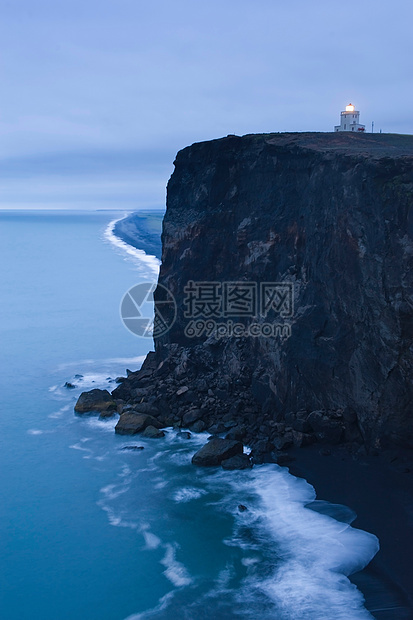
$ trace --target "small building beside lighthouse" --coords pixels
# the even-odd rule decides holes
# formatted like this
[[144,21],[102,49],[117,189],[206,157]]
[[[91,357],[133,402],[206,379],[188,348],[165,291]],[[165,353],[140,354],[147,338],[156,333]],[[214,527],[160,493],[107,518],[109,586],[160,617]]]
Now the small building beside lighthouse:
[[335,132],[341,131],[364,132],[366,126],[359,123],[360,112],[355,110],[355,106],[350,103],[350,104],[346,106],[345,111],[341,111],[340,125],[334,127]]

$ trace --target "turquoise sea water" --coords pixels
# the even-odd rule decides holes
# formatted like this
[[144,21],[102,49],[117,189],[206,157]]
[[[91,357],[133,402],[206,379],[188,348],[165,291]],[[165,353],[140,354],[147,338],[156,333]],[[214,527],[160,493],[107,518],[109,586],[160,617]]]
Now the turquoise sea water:
[[[1,362],[0,469],[0,619],[5,620],[119,620],[145,618],[273,618],[279,620],[354,619],[371,617],[363,606],[362,596],[344,576],[364,566],[378,549],[375,537],[350,527],[353,514],[345,510],[344,523],[304,507],[316,497],[313,488],[276,465],[263,465],[246,473],[194,468],[189,462],[196,448],[206,441],[206,434],[184,439],[169,428],[164,440],[117,437],[113,429],[116,420],[75,416],[72,410],[80,391],[94,387],[114,388],[113,378],[139,366],[153,342],[129,334],[120,322],[119,307],[123,294],[137,282],[156,280],[157,262],[112,237],[109,224],[120,215],[104,213],[48,212],[0,212],[0,354]],[[126,445],[144,446],[144,451],[123,451]],[[67,380],[77,385],[73,391],[63,387]],[[239,513],[238,504],[249,506],[247,512]]]

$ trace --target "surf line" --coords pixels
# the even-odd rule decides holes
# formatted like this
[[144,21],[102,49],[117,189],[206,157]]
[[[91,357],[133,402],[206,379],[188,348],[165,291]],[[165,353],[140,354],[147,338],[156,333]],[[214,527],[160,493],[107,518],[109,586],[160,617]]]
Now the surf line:
[[146,264],[154,273],[157,276],[159,272],[160,263],[159,259],[155,256],[147,254],[144,250],[135,247],[129,244],[116,235],[114,232],[115,227],[118,222],[126,218],[130,214],[125,214],[123,217],[112,220],[108,225],[104,233],[104,238],[110,243],[130,256]]

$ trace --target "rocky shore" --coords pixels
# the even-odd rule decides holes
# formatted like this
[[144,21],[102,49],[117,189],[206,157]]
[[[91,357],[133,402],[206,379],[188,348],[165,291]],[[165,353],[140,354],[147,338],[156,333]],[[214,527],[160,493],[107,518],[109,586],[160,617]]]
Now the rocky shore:
[[[380,541],[380,551],[366,570],[351,577],[366,598],[366,606],[377,620],[413,620],[413,573],[411,563],[413,548],[411,517],[413,513],[413,458],[410,450],[398,448],[379,451],[370,449],[369,454],[358,434],[356,440],[343,441],[355,421],[336,414],[335,434],[322,430],[331,426],[331,419],[318,426],[318,419],[326,419],[326,415],[291,416],[291,422],[274,422],[269,412],[264,413],[251,396],[251,384],[246,379],[233,385],[214,369],[214,356],[220,353],[212,343],[203,347],[204,365],[196,370],[188,358],[188,350],[172,346],[170,357],[158,364],[154,352],[149,353],[140,370],[117,379],[118,385],[111,394],[105,389],[82,393],[75,408],[80,416],[88,410],[103,417],[118,416],[115,433],[157,439],[164,436],[164,429],[172,427],[183,436],[205,431],[211,434],[206,445],[193,455],[192,463],[197,466],[220,466],[224,469],[247,469],[266,462],[275,462],[289,467],[291,473],[303,477],[316,488],[318,497],[336,504],[348,505],[358,514],[354,525],[377,535]],[[138,445],[129,449],[141,449]]]
[[[246,380],[232,384],[214,369],[214,356],[220,352],[212,344],[203,347],[204,365],[196,371],[188,358],[188,350],[173,346],[169,358],[157,365],[155,352],[149,353],[141,369],[118,379],[118,385],[111,394],[105,390],[94,390],[82,394],[76,407],[77,413],[83,415],[88,410],[103,417],[118,416],[115,432],[121,435],[134,435],[157,440],[164,436],[164,429],[171,427],[183,436],[205,431],[211,434],[208,443],[192,456],[195,466],[220,466],[224,469],[247,469],[261,463],[272,462],[288,466],[292,474],[303,477],[316,488],[318,497],[336,504],[348,505],[356,512],[357,518],[353,525],[377,535],[380,541],[380,551],[369,567],[351,578],[366,598],[366,606],[377,620],[413,620],[413,574],[411,562],[413,551],[411,516],[413,512],[413,456],[410,450],[399,448],[378,451],[372,449],[368,452],[359,435],[348,442],[343,440],[354,426],[354,421],[336,413],[335,424],[324,414],[291,416],[291,422],[274,422],[269,412],[263,412],[251,395],[251,384]],[[141,449],[138,445],[129,449]]]
[[[168,327],[155,333],[155,351],[148,354],[140,370],[119,379],[113,394],[96,394],[96,400],[104,403],[101,415],[120,415],[115,432],[160,438],[166,426],[192,433],[207,431],[212,439],[192,459],[195,465],[242,469],[268,462],[291,466],[293,473],[307,477],[324,499],[349,504],[364,516],[359,525],[378,535],[384,546],[378,565],[390,592],[385,601],[376,602],[375,618],[411,618],[413,581],[407,549],[401,541],[412,537],[413,491],[413,345],[413,218],[413,136],[330,134],[270,134],[258,136],[231,137],[194,145],[178,153],[173,174],[169,182],[162,236],[162,262],[155,299],[155,318]],[[264,311],[260,297],[247,317],[245,291],[262,293],[261,283],[274,284],[275,297]],[[252,321],[262,330],[257,334],[227,335],[230,320],[248,329]],[[378,519],[380,490],[392,500],[392,509]],[[263,324],[270,321],[281,326],[272,338],[263,332]],[[188,331],[188,325],[195,317],[205,328],[212,319],[214,328]],[[176,306],[166,307],[162,286],[173,294]],[[239,304],[222,306],[236,288]],[[394,494],[395,480],[401,478],[401,493]],[[404,531],[393,532],[392,516]],[[333,462],[336,479],[332,480],[328,471]],[[210,284],[203,294],[196,283]],[[396,578],[401,595],[390,584]]]
[[[155,352],[149,353],[140,370],[117,380],[121,383],[111,394],[105,394],[103,415],[107,415],[107,410],[114,412],[114,408],[121,415],[115,431],[121,434],[134,434],[143,431],[149,424],[158,428],[171,427],[188,429],[191,433],[206,431],[211,435],[223,436],[230,441],[237,441],[249,446],[252,463],[274,462],[283,465],[290,460],[288,449],[294,446],[301,447],[317,443],[330,446],[344,442],[351,453],[366,453],[354,416],[342,411],[320,411],[291,413],[287,416],[274,416],[270,408],[263,407],[254,399],[255,377],[246,373],[235,381],[215,369],[225,347],[225,342],[211,341],[190,351],[182,347],[170,345],[170,355],[158,364]],[[78,412],[85,406],[92,407],[84,394],[76,407]],[[92,409],[101,408],[102,395],[95,390],[97,403]]]
[[[155,322],[167,327],[154,332],[155,353],[150,354],[139,372],[130,374],[113,393],[120,406],[132,408],[144,402],[157,410],[162,423],[222,434],[250,445],[255,462],[283,460],[285,448],[313,444],[345,444],[352,454],[413,447],[413,298],[413,250],[412,227],[413,183],[413,137],[392,135],[304,134],[234,136],[193,145],[178,153],[167,191],[167,210],[163,221],[161,266],[155,298]],[[163,296],[166,288],[175,299],[175,307],[168,307]],[[262,284],[274,284],[269,305]],[[235,322],[245,333],[235,336],[227,331]],[[269,336],[264,330],[275,325],[280,329]],[[203,291],[198,284],[210,286]]]

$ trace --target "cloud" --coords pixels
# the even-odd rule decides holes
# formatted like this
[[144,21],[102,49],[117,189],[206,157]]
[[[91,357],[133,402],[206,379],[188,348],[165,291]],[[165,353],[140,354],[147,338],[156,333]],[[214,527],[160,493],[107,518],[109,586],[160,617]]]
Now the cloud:
[[187,0],[144,2],[140,0],[64,0],[60,2],[21,0],[3,6],[1,31],[2,51],[0,89],[9,96],[2,98],[0,156],[5,158],[68,152],[156,151],[163,166],[170,165],[177,150],[191,143],[232,133],[240,134],[275,131],[331,131],[344,105],[352,100],[361,111],[361,121],[369,127],[372,119],[387,131],[412,133],[413,123],[411,105],[413,86],[409,79],[413,54],[410,27],[413,16],[413,5],[407,0],[398,0],[380,5],[370,0],[361,0],[354,6],[328,0],[278,2],[274,1],[214,0],[204,4]]
[[172,171],[172,154],[160,151],[139,152],[135,151],[81,151],[48,155],[12,158],[0,160],[1,182],[0,208],[7,209],[17,208],[21,209],[46,208],[87,209],[112,208],[132,210],[142,208],[163,208],[165,204],[165,185]]

